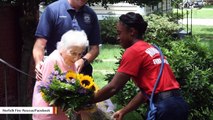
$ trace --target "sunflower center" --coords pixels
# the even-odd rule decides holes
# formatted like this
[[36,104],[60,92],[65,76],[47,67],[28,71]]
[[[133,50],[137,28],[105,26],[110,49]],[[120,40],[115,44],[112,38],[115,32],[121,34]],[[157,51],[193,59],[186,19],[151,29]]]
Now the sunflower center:
[[89,86],[90,84],[91,83],[87,80],[82,80],[82,84],[86,86]]

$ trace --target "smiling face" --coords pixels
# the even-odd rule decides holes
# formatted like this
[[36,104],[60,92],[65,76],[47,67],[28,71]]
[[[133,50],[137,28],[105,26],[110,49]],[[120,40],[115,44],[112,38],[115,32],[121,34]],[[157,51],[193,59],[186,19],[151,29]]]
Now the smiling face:
[[134,38],[133,37],[132,38],[133,34],[132,30],[127,28],[125,25],[126,24],[123,24],[120,20],[117,24],[117,30],[118,36],[117,34],[117,39],[122,47],[125,49],[131,46],[133,43]]
[[84,53],[85,47],[81,46],[83,47],[77,46],[73,46],[67,49],[68,50],[63,50],[61,53],[62,56],[64,60],[65,64],[69,65],[70,66],[74,65],[75,62],[81,58],[83,51]]

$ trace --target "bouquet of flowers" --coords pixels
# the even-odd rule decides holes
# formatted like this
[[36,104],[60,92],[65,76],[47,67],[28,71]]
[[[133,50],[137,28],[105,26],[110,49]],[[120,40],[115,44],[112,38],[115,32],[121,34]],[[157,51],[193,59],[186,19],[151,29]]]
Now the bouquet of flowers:
[[75,110],[85,106],[94,94],[97,88],[96,84],[94,83],[93,78],[87,75],[79,74],[78,74],[73,71],[62,72],[57,63],[54,67],[54,71],[50,74],[49,78],[49,82],[45,83],[40,86],[40,91],[44,100],[49,103],[50,106],[54,106],[59,107],[64,111],[66,112],[66,114],[69,118],[73,117],[73,114]]

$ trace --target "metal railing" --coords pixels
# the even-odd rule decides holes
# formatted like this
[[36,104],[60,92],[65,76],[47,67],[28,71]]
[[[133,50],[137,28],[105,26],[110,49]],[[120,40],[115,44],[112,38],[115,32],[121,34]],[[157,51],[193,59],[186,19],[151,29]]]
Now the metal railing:
[[[17,80],[19,76],[20,78],[20,74],[21,74],[33,79],[34,80],[36,80],[34,76],[32,76],[27,73],[22,71],[23,70],[18,69],[12,65],[0,58],[0,65],[3,64],[3,76],[0,77],[3,77],[4,87],[4,96],[5,94],[4,98],[5,96],[4,102],[5,100],[5,105],[3,106],[7,107],[8,105],[8,83],[7,79],[9,78],[7,75],[7,70],[8,72],[9,68],[17,72],[15,73],[19,73],[17,75]],[[5,119],[8,120],[9,120],[9,115],[7,114],[5,114]],[[20,114],[19,113],[18,118],[20,120],[21,120]],[[21,86],[16,86],[19,87]]]

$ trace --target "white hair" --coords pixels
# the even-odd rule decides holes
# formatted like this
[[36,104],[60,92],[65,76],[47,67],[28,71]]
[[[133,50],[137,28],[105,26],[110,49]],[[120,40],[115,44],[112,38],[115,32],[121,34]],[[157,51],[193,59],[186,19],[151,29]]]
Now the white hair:
[[62,35],[61,40],[61,41],[57,43],[57,50],[65,50],[73,46],[76,46],[87,47],[89,44],[86,33],[82,30],[80,31],[74,30],[70,30],[68,31]]

